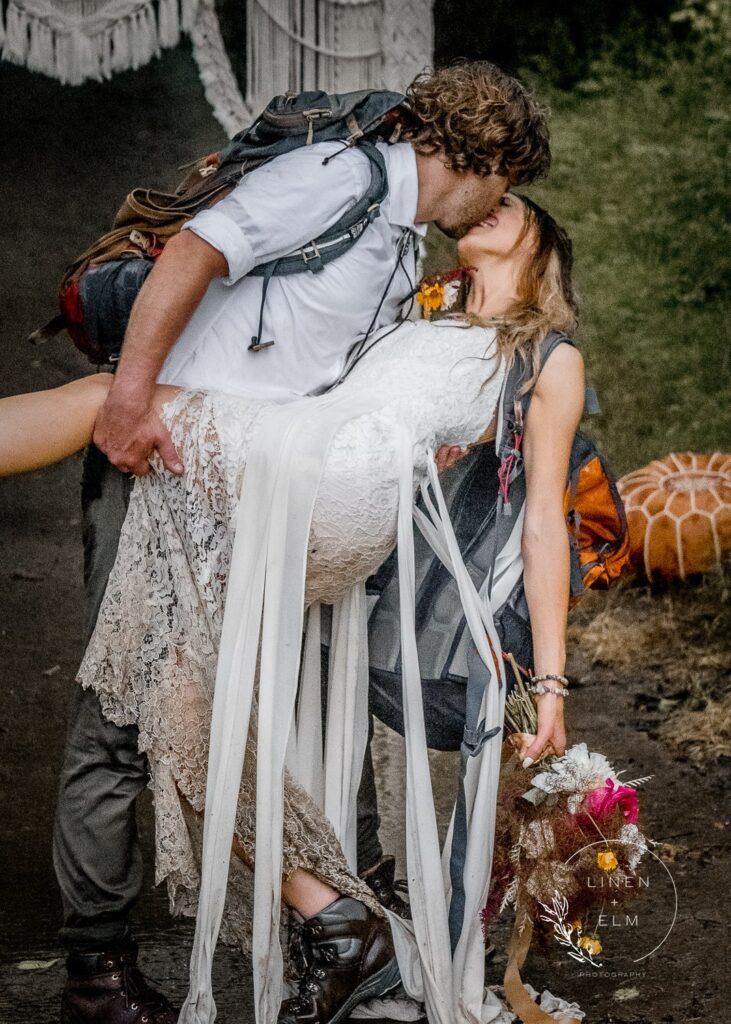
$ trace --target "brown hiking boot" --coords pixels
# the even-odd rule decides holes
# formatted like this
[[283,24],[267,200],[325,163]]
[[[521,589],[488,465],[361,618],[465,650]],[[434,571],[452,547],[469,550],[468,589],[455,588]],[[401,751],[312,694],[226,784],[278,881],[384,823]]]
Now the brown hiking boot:
[[342,897],[313,917],[308,919],[301,926],[301,941],[306,963],[305,971],[299,983],[299,995],[282,1003],[277,1024],[338,1024],[346,1019],[357,1005],[369,999],[383,996],[399,984],[400,978],[388,923],[374,914],[361,902],[349,897]]
[[136,966],[138,946],[132,942],[123,949],[108,953],[72,954],[67,958],[66,964],[69,977],[62,995],[61,1012],[61,1024],[175,1024],[179,1016],[165,997],[150,986]]
[[401,880],[395,881],[395,858],[391,856],[385,856],[373,867],[361,873],[360,877],[371,889],[384,907],[404,920],[411,920],[411,914],[408,899],[408,891],[406,882]]

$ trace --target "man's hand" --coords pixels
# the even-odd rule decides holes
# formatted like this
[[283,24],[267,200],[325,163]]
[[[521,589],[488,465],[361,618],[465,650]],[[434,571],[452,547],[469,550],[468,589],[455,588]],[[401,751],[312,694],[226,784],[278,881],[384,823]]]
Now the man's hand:
[[442,473],[451,468],[464,458],[468,453],[469,449],[465,446],[456,446],[442,445],[435,454],[435,461],[438,473]]
[[183,472],[182,462],[173,444],[171,436],[149,401],[116,393],[113,387],[96,420],[93,439],[94,443],[120,471],[132,473],[137,476],[144,476],[150,472],[150,458],[156,450],[168,470],[177,476]]

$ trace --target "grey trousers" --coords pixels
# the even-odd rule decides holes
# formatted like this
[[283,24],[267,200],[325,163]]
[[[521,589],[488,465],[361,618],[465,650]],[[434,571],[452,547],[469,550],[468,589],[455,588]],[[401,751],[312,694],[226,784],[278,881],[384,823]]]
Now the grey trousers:
[[[61,773],[53,846],[54,865],[62,896],[63,920],[59,941],[70,952],[99,951],[124,941],[128,935],[128,916],[141,891],[143,867],[137,831],[136,800],[149,779],[147,759],[138,752],[136,726],[119,727],[105,720],[95,693],[78,688],[72,694],[66,747]],[[86,640],[92,634],[116,552],[133,481],[115,469],[97,449],[90,447],[85,459],[82,486]],[[358,807],[358,866],[360,872],[378,863],[382,855],[378,834],[379,822],[374,774],[369,742],[365,760]]]
[[[66,747],[61,773],[53,846],[54,865],[62,896],[63,922],[59,940],[71,952],[99,951],[126,940],[129,912],[140,891],[142,882],[142,859],[138,841],[135,803],[148,781],[147,760],[137,750],[137,729],[132,726],[121,728],[105,720],[95,693],[77,687],[72,694]],[[94,447],[85,457],[82,485],[86,640],[91,636],[114,560],[133,482],[114,468]]]

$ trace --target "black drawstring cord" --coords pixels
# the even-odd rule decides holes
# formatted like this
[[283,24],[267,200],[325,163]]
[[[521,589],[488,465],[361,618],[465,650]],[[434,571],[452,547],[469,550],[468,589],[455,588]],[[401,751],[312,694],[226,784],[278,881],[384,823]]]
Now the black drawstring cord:
[[[359,344],[357,354],[348,367],[345,376],[350,373],[357,364],[375,345],[364,348],[373,331],[379,315],[399,267],[403,270],[411,287],[408,297],[409,307],[405,314],[398,320],[390,330],[379,336],[374,344],[378,343],[396,331],[411,314],[414,304],[414,297],[418,289],[403,262],[414,232],[406,228],[399,245],[397,260],[373,318],[365,335]],[[332,387],[336,387],[345,378],[341,376]],[[415,246],[415,268],[416,266],[417,253]]]
[[[411,234],[410,230],[406,229],[399,242],[397,253],[397,259],[375,312],[363,340],[363,345],[367,341],[374,328],[399,268],[405,269],[403,266],[403,258],[408,248],[411,238]],[[410,279],[408,283],[412,283]]]
[[248,347],[248,351],[257,352],[274,345],[274,340],[263,342],[261,341],[265,303],[269,284],[279,262],[278,259],[270,262],[267,266],[266,271],[262,279],[262,290],[257,332],[257,334],[251,338],[251,342]]
[[342,148],[333,153],[326,157],[322,161],[322,165],[327,166],[330,161],[353,146],[355,142],[345,142],[342,147]]

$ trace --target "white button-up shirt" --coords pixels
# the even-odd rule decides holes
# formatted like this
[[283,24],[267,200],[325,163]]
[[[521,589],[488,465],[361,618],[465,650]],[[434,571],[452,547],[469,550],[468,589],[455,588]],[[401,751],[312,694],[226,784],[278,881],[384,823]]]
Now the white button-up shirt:
[[367,331],[392,274],[393,278],[374,327],[394,322],[415,283],[413,241],[401,265],[397,265],[397,247],[405,227],[423,236],[427,226],[415,224],[418,186],[415,155],[411,144],[379,145],[386,162],[389,192],[379,215],[348,251],[317,273],[306,272],[271,278],[266,297],[261,341],[274,340],[274,345],[254,353],[247,349],[258,329],[263,279],[247,275],[253,267],[296,250],[328,229],[367,192],[371,173],[369,159],[356,148],[346,150],[323,167],[323,158],[343,148],[341,143],[320,143],[293,151],[245,175],[230,194],[212,208],[201,212],[184,225],[226,256],[230,276],[212,281],[192,318],[169,353],[158,381],[195,389],[214,390],[282,402],[322,391],[339,377],[350,349]]

